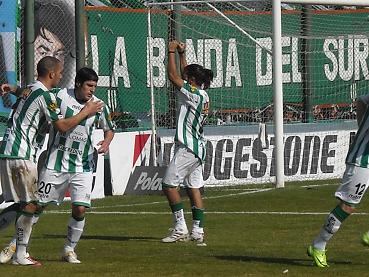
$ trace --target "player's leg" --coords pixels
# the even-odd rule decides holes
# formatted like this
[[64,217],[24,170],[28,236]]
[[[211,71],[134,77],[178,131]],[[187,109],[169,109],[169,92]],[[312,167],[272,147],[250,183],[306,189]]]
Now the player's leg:
[[37,209],[37,203],[35,202],[25,203],[24,207],[23,204],[20,213],[19,211],[18,217],[16,221],[16,250],[14,254],[12,263],[15,265],[29,265],[38,266],[42,264],[30,257],[27,251],[29,241],[32,233],[33,221],[34,214]]
[[17,203],[21,204],[20,208],[17,214],[16,224],[15,222],[16,230],[16,251],[13,257],[13,264],[20,265],[41,265],[36,260],[31,259],[27,253],[27,249],[32,230],[32,219],[37,207],[36,203],[37,199],[37,173],[36,164],[30,161],[17,159],[11,160],[10,159],[1,161],[2,177],[2,182],[5,181],[4,186],[5,184],[4,196],[7,195],[6,198],[10,197]]
[[205,246],[204,231],[204,208],[202,196],[200,190],[204,184],[203,179],[202,166],[199,160],[194,165],[191,173],[186,180],[186,190],[191,202],[192,216],[193,221],[191,234],[190,236],[191,240],[196,242],[200,246]]
[[333,209],[327,217],[317,237],[313,240],[312,245],[307,248],[308,255],[312,257],[316,266],[321,267],[328,267],[326,259],[326,246],[328,242],[340,228],[345,219],[355,211],[355,206],[359,204],[367,188],[367,182],[369,179],[369,169],[352,166],[347,166],[342,180],[341,184],[335,192],[335,196],[340,199],[340,203]]
[[86,208],[89,208],[91,205],[91,195],[93,176],[91,172],[82,173],[70,174],[71,176],[69,180],[70,184],[70,189],[72,205],[72,214],[69,220],[68,227],[67,237],[65,242],[62,256],[62,260],[68,262],[77,264],[82,262],[76,258],[78,257],[75,252],[75,249],[80,239],[84,229],[85,223],[85,216]]
[[78,264],[82,262],[77,258],[77,254],[75,253],[75,249],[80,239],[84,229],[85,223],[85,207],[73,204],[72,207],[72,214],[69,220],[68,224],[68,228],[67,237],[65,242],[63,251],[62,256],[62,260],[71,263]]
[[188,236],[188,231],[185,219],[184,212],[184,208],[183,203],[178,190],[179,186],[183,181],[185,177],[188,173],[188,168],[187,161],[185,157],[186,149],[182,147],[176,149],[176,151],[173,158],[170,163],[167,169],[164,177],[162,183],[162,188],[165,195],[167,199],[172,212],[174,227],[170,234],[166,237],[161,240],[165,243],[170,243],[178,241],[182,241],[187,240]]
[[[17,237],[15,234],[12,239],[9,243],[0,253],[0,263],[4,264],[9,262],[12,258],[16,250]],[[9,222],[10,223],[17,220],[17,213],[19,212],[20,204],[16,203],[13,204],[2,211],[2,219],[6,218]],[[39,210],[34,213],[32,221],[33,227],[38,221],[39,217],[42,212],[43,211]],[[28,252],[25,256],[29,256]],[[13,217],[14,215],[14,219],[13,221]],[[8,208],[8,211],[4,211],[7,210]],[[1,214],[0,217],[1,219]]]

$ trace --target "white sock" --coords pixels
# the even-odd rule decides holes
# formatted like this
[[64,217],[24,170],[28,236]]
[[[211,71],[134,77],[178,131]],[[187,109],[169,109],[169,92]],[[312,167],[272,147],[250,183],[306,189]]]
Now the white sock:
[[314,239],[313,244],[314,248],[321,250],[325,250],[327,242],[328,242],[339,229],[341,225],[341,221],[332,213],[330,214],[329,214],[321,230],[319,236]]
[[71,216],[69,222],[68,226],[68,230],[67,239],[65,243],[64,248],[66,251],[74,251],[74,249],[79,241],[84,229],[85,223],[85,219],[78,221],[76,220],[72,217]]
[[187,228],[185,220],[184,213],[183,209],[181,209],[173,213],[173,218],[176,230],[177,229],[179,229],[187,231]]
[[17,236],[16,247],[16,257],[19,258],[23,258],[26,254],[27,248],[31,234],[33,225],[32,222],[32,216],[26,216],[22,214],[22,216],[21,214],[16,222],[16,232]]
[[32,223],[35,224],[38,222],[39,218],[39,216],[35,216],[35,214],[32,219]]
[[192,231],[194,233],[201,233],[203,234],[204,232],[203,227],[200,227],[200,220],[193,220]]

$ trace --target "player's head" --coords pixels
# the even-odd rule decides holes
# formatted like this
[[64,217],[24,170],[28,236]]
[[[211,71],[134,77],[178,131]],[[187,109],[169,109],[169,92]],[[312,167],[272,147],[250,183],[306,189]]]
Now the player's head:
[[62,77],[63,66],[62,64],[57,58],[49,56],[46,56],[39,61],[37,65],[37,69],[38,79],[39,80],[44,83],[45,86],[50,89],[51,88],[58,86],[59,83]]
[[210,87],[211,83],[213,80],[214,75],[212,70],[204,68],[204,72],[205,76],[203,89],[206,89]]
[[34,44],[35,48],[35,64],[37,64],[40,59],[46,56],[53,56],[60,60],[63,65],[71,53],[74,39],[73,23],[73,18],[70,12],[62,1],[58,2],[53,2],[41,0],[35,0],[35,40]]
[[80,68],[77,72],[75,79],[75,87],[77,99],[81,101],[86,101],[90,100],[95,92],[98,80],[98,76],[96,72],[92,69],[87,67]]
[[195,64],[190,64],[185,67],[184,72],[184,76],[191,85],[194,85],[199,88],[204,89],[209,87],[211,82],[213,78],[213,73],[212,71],[208,69],[204,69],[201,65]]

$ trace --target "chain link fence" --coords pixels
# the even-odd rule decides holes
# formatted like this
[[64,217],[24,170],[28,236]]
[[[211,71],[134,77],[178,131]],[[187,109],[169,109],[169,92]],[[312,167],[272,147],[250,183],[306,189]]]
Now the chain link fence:
[[[166,6],[152,15],[153,49],[153,76],[157,126],[167,128],[175,127],[176,97],[167,79],[166,68],[166,52],[168,41],[174,36],[190,44],[193,55],[191,62],[199,61],[201,56],[204,66],[212,69],[215,73],[215,82],[208,91],[213,103],[208,125],[222,124],[229,125],[256,123],[261,121],[268,122],[273,120],[271,73],[271,61],[268,55],[229,24],[204,5],[200,8],[186,4],[181,11],[173,12],[170,6]],[[113,118],[119,130],[125,131],[151,128],[151,107],[149,57],[148,25],[147,8],[144,1],[136,0],[87,0],[85,8],[86,20],[86,30],[79,35],[84,36],[86,43],[86,65],[92,67],[99,75],[97,95],[107,103],[111,109]],[[64,62],[64,72],[60,87],[73,87],[76,67],[75,8],[75,0],[35,0],[34,16],[35,20],[34,64],[47,55],[55,56]],[[25,86],[24,70],[25,66],[24,48],[25,44],[24,33],[24,14],[26,0],[0,1],[0,82],[16,83]],[[361,76],[352,84],[345,80],[320,80],[310,82],[314,85],[316,104],[313,111],[314,121],[330,120],[338,118],[351,119],[355,118],[355,110],[351,104],[353,99],[367,90],[366,76]],[[284,66],[284,75],[288,74],[296,79],[284,84],[285,100],[285,122],[301,122],[303,113],[302,94],[302,81],[295,78],[301,71],[300,43],[295,37],[305,37],[300,34],[300,27],[301,11],[296,10],[283,13],[284,29],[288,30],[296,25],[296,31],[292,35],[286,34],[287,43],[283,50],[286,57],[291,57]],[[268,47],[272,37],[270,5],[261,7],[262,1],[217,4],[216,7],[262,43]],[[0,133],[4,128],[6,119],[15,100],[11,95],[0,99]],[[367,12],[346,13],[344,25],[349,27],[350,22],[362,22],[367,16]],[[340,13],[325,12],[323,18],[327,32],[336,25],[326,25],[327,19],[344,18]],[[314,68],[322,68],[321,61],[326,59],[322,50]],[[343,51],[349,51],[349,38]],[[326,97],[327,87],[333,92]],[[345,27],[337,26],[350,35]],[[340,88],[342,93],[338,93],[336,88]],[[203,49],[202,57],[199,50]]]

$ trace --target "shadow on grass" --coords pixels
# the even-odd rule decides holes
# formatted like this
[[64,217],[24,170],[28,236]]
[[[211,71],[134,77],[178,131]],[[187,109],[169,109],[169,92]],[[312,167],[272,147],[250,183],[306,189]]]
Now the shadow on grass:
[[[149,237],[129,236],[110,236],[92,235],[82,235],[81,239],[84,240],[99,240],[118,241],[132,241],[130,240],[139,241],[158,241],[161,239],[154,237]],[[58,238],[66,238],[66,235],[50,234],[45,234],[44,233],[43,238],[53,238],[51,239]]]
[[[244,256],[216,256],[214,257],[221,260],[232,261],[249,262],[253,262],[272,263],[281,264],[311,267],[312,265],[312,260],[310,259],[295,259],[291,258],[275,257],[264,257]],[[349,261],[331,261],[330,259],[329,264],[340,264],[342,265],[353,264]]]

